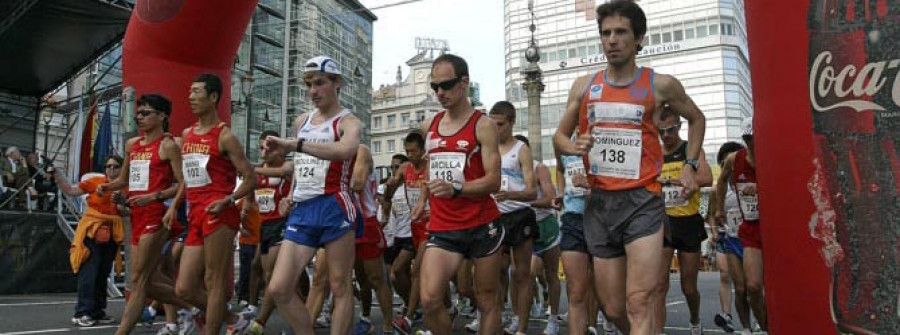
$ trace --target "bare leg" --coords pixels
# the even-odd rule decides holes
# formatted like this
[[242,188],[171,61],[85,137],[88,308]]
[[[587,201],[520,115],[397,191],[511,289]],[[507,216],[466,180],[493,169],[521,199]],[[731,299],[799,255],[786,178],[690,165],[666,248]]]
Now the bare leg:
[[355,255],[355,239],[352,231],[348,231],[345,235],[330,243],[325,246],[325,250],[329,261],[328,271],[329,275],[328,281],[333,297],[333,302],[331,330],[331,335],[343,335],[349,333],[353,319],[353,298],[351,286],[351,273]]
[[635,240],[625,246],[626,252],[626,269],[627,277],[625,290],[627,311],[631,334],[654,334],[654,316],[653,309],[654,295],[653,291],[659,277],[659,271],[662,262],[661,257],[663,241],[663,230],[661,226],[656,233]]
[[364,261],[363,263],[366,275],[366,280],[370,287],[374,288],[381,312],[383,321],[382,326],[384,332],[390,333],[392,329],[390,321],[393,317],[392,302],[392,293],[384,277],[384,267],[381,256],[375,259]]
[[594,285],[596,289],[599,304],[608,322],[613,322],[619,330],[626,334],[630,334],[630,328],[626,313],[626,257],[619,257],[617,258],[593,258],[594,278]]
[[223,226],[204,237],[205,280],[208,291],[206,310],[206,325],[205,330],[208,335],[218,335],[223,321],[232,324],[237,321],[237,317],[226,310],[227,298],[230,277],[228,273],[232,268],[233,260],[234,240],[237,230]]
[[[426,245],[425,243],[421,243],[412,263],[411,275],[412,281],[408,308],[406,317],[413,320],[420,301],[421,277],[420,275],[422,259],[425,252]],[[464,266],[466,264],[465,261],[461,264]]]
[[328,283],[328,262],[324,249],[319,249],[316,255],[316,259],[314,267],[314,274],[312,280],[312,284],[309,297],[306,302],[306,306],[310,313],[311,318],[314,319],[318,318],[322,310],[324,302],[327,298],[330,291]]
[[259,305],[259,297],[260,283],[262,275],[262,271],[260,249],[258,244],[252,262],[251,260],[250,270],[250,274],[248,292],[249,304],[254,306]]
[[732,305],[732,293],[731,295],[732,281],[729,272],[729,267],[727,254],[718,252],[716,254],[716,265],[720,275],[719,292],[720,307],[723,313],[730,315],[732,312],[731,303]]
[[750,305],[748,299],[742,261],[736,254],[727,254],[728,262],[728,267],[734,288],[735,303],[735,307],[743,328],[749,329],[751,328],[750,317]]
[[745,277],[746,289],[750,305],[756,318],[760,326],[764,331],[768,329],[767,325],[766,304],[764,293],[763,260],[762,250],[754,248],[744,247],[744,258],[743,265]]
[[[266,279],[266,283],[271,283],[273,271],[276,263],[279,250],[279,246],[271,246],[269,249],[267,254],[261,256],[261,260],[263,271]],[[264,325],[267,323],[269,318],[275,307],[274,297],[266,293],[260,306],[260,310],[256,320],[259,324]],[[301,278],[306,274],[301,274]]]
[[700,253],[689,253],[679,251],[678,256],[680,267],[681,288],[684,295],[690,311],[690,323],[693,325],[699,324],[700,296],[697,286],[697,279],[701,258]]
[[[149,288],[153,274],[157,272],[159,264],[161,260],[161,250],[169,234],[168,230],[163,229],[155,233],[141,236],[135,250],[132,254],[132,274],[130,278],[130,286],[132,290],[130,298],[125,308],[117,334],[128,334],[132,329],[139,319],[149,294]],[[179,302],[173,291],[168,294],[160,294],[159,299],[164,302],[171,303]]]
[[288,322],[296,334],[310,334],[314,333],[309,311],[296,293],[295,286],[301,274],[315,253],[316,249],[301,245],[285,239],[280,248],[270,282],[267,288],[266,297],[273,297],[281,314]]
[[568,309],[568,329],[570,335],[583,335],[586,331],[587,325],[592,324],[592,318],[596,319],[596,312],[592,315],[588,312],[587,301],[594,293],[591,287],[590,270],[590,256],[584,253],[572,251],[563,251],[562,256],[563,267],[566,277],[569,308]]
[[[455,274],[462,261],[462,254],[454,253],[436,247],[426,248],[423,258],[420,281],[421,291],[421,302],[425,315],[426,326],[436,335],[451,334],[451,324],[449,315],[444,308],[443,298],[448,287],[448,283]],[[496,276],[495,267],[490,276]],[[484,333],[482,334],[494,334],[495,332]]]
[[666,322],[666,300],[670,284],[670,266],[674,254],[674,250],[671,246],[662,247],[662,257],[658,281],[654,293],[656,297],[653,307],[655,321],[655,328],[659,335],[662,333]]
[[559,246],[546,250],[542,256],[543,260],[543,267],[546,280],[549,299],[549,307],[551,312],[551,316],[555,316],[559,314],[559,310],[561,290],[559,277],[558,275],[560,255]]
[[391,266],[390,273],[392,282],[395,290],[401,298],[406,306],[410,309],[411,301],[410,302],[412,292],[411,271],[411,264],[414,254],[406,250],[401,250]]
[[502,331],[501,326],[502,303],[499,294],[499,278],[496,274],[496,269],[500,266],[501,260],[501,253],[498,252],[491,255],[480,258],[474,260],[474,283],[476,299],[481,317],[479,330],[479,334],[496,334]]

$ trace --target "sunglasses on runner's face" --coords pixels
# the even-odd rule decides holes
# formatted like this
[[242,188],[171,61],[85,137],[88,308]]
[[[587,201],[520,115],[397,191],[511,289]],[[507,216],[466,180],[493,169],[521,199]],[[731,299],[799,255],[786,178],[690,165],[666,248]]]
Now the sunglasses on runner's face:
[[157,113],[157,111],[152,109],[142,109],[136,111],[136,116],[147,117],[152,114]]
[[106,168],[111,169],[116,169],[120,168],[120,165],[114,164],[109,164],[105,166]]
[[666,128],[658,128],[658,131],[660,135],[664,135],[668,133],[675,134],[680,130],[681,125],[680,123]]
[[439,88],[445,90],[443,91],[448,91],[454,87],[459,83],[462,78],[461,77],[457,77],[457,78],[437,83],[430,83],[430,87],[431,87],[433,91],[437,92]]

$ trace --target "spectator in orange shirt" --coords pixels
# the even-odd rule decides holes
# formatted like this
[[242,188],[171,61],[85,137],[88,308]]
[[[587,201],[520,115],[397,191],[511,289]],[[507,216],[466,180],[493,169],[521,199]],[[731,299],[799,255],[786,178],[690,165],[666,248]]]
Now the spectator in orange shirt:
[[119,175],[123,160],[117,156],[110,156],[106,161],[104,175],[87,179],[75,185],[70,184],[60,172],[54,170],[54,176],[62,192],[70,196],[80,196],[88,193],[87,202],[88,206],[77,227],[70,250],[70,260],[74,271],[77,275],[78,298],[72,323],[84,327],[93,326],[97,324],[109,324],[116,321],[105,312],[107,304],[106,289],[107,278],[110,272],[116,252],[124,237],[124,228],[117,207],[113,200],[114,192],[97,192],[98,186],[114,179]]

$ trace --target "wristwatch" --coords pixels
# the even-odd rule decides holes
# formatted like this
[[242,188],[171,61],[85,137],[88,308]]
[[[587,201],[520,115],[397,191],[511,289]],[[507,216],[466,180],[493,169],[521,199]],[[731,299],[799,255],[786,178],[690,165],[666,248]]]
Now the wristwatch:
[[684,161],[684,165],[687,166],[691,166],[694,170],[696,173],[699,169],[699,160],[697,159],[687,159]]
[[455,183],[451,183],[453,190],[453,196],[451,197],[455,198],[461,194],[463,186],[462,183],[454,182]]

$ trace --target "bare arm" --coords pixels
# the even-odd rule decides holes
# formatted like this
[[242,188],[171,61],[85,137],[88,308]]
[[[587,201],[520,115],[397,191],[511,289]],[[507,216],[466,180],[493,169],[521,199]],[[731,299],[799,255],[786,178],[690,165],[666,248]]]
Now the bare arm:
[[256,167],[255,172],[259,175],[270,177],[282,177],[280,178],[290,177],[293,170],[293,162],[289,161],[285,161],[280,167]]
[[397,172],[386,181],[385,186],[386,184],[385,193],[386,201],[389,202],[395,192],[403,182],[405,178],[405,174],[409,164],[412,164],[409,162],[404,162],[398,167]]
[[368,178],[369,172],[371,171],[373,163],[369,149],[364,145],[358,145],[358,149],[356,155],[356,160],[354,164],[354,168],[351,180],[351,189],[356,192],[363,192]]
[[[337,142],[331,143],[324,143],[304,142],[302,148],[302,152],[324,160],[339,161],[352,159],[356,154],[360,139],[361,129],[361,124],[358,118],[351,114],[342,119],[339,126],[340,138]],[[298,139],[282,139],[269,136],[266,140],[266,146],[275,145],[288,151],[295,151],[299,141]]]
[[724,204],[727,193],[727,185],[730,181],[733,173],[733,167],[735,154],[733,153],[727,156],[722,165],[721,172],[715,186],[715,193],[720,196],[715,197],[715,210],[716,216],[720,218],[724,217]]
[[696,176],[697,183],[699,187],[705,187],[712,186],[713,176],[708,162],[705,157],[706,156],[704,150],[701,149],[699,157],[699,169]]
[[487,118],[480,118],[476,128],[477,140],[481,147],[481,153],[485,175],[481,178],[464,182],[460,196],[464,196],[475,197],[488,195],[499,190],[500,182],[500,158],[497,137],[496,125]]
[[174,191],[170,188],[163,192],[162,197],[165,198],[172,198],[173,200],[170,208],[178,209],[184,199],[185,186],[184,186],[182,164],[182,159],[180,146],[173,140],[167,140],[169,139],[163,141],[160,150],[161,158],[169,162],[177,185],[174,186]]
[[584,155],[590,150],[590,134],[584,134],[579,136],[576,142],[571,141],[572,135],[575,131],[579,121],[579,114],[581,107],[582,95],[591,78],[588,74],[577,79],[573,84],[569,92],[566,109],[561,119],[556,132],[553,138],[554,146],[557,156],[564,155]]
[[[672,76],[661,74],[656,74],[654,79],[656,83],[657,111],[662,110],[662,106],[666,104],[681,116],[688,120],[688,145],[686,159],[701,159],[702,145],[704,137],[706,125],[705,117],[699,109],[686,93],[680,82]],[[694,192],[698,190],[698,182],[696,179],[699,172],[692,169],[684,169],[680,177],[684,190],[683,192],[685,196],[689,196]]]
[[66,178],[62,175],[59,169],[54,169],[53,175],[57,183],[59,189],[65,194],[69,196],[80,196],[87,193],[80,188],[75,184],[70,184]]
[[553,200],[556,196],[555,190],[551,179],[549,169],[543,164],[539,164],[536,170],[536,175],[541,192],[542,197],[531,203],[532,207],[539,208],[551,208]]

